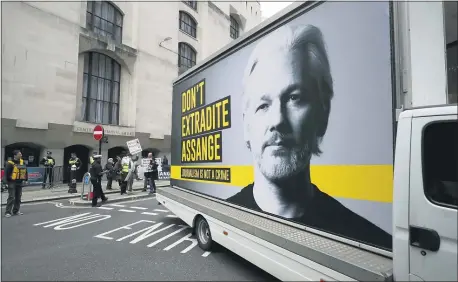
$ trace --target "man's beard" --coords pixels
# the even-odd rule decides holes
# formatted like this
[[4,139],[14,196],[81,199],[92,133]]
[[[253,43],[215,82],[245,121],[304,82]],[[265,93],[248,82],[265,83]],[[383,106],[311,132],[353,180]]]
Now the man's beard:
[[263,152],[255,157],[256,162],[258,167],[263,175],[268,179],[273,182],[278,181],[283,181],[295,176],[307,168],[309,164],[311,155],[308,146],[305,146],[301,148],[291,148],[288,153],[279,155],[275,155]]

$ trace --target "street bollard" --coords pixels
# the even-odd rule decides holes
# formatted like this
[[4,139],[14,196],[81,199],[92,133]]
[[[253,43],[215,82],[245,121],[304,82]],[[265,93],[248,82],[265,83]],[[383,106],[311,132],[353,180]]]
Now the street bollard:
[[81,199],[84,199],[85,197],[84,193],[86,185],[87,187],[88,185],[88,193],[86,199],[89,200],[87,201],[92,200],[92,184],[90,181],[90,173],[88,172],[83,175],[83,182],[82,186]]

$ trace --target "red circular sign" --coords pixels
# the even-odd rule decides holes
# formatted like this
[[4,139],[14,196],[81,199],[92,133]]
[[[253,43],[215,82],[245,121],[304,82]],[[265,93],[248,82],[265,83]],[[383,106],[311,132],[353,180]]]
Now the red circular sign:
[[104,130],[102,126],[100,125],[96,125],[94,128],[93,132],[93,136],[96,141],[99,141],[103,138],[104,134]]

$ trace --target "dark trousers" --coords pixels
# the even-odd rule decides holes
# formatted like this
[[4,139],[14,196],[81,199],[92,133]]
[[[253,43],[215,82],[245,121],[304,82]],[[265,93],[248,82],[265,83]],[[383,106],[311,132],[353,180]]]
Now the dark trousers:
[[150,186],[150,191],[151,193],[155,193],[156,191],[156,186],[154,178],[150,177],[145,177],[144,184],[144,190],[148,189],[147,188],[148,183]]
[[22,192],[22,183],[13,182],[9,182],[11,183],[8,183],[8,196],[5,214],[9,214],[13,213],[14,214],[18,212],[20,208]]
[[121,195],[125,193],[126,193],[128,182],[126,180],[127,173],[122,173],[121,176],[120,184],[120,188],[121,192],[120,190]]
[[113,189],[112,188],[112,184],[113,178],[111,177],[107,177],[107,185],[106,189],[109,190]]
[[53,183],[53,168],[49,167],[45,167],[45,171],[44,176],[42,187],[45,187],[46,185],[47,178],[49,178],[49,183],[51,187]]
[[77,175],[77,170],[73,171],[72,173],[71,169],[68,173],[68,185],[69,187],[73,187],[76,188],[76,182],[73,186],[73,179],[76,179]]
[[93,191],[92,206],[95,206],[97,203],[98,198],[100,198],[103,200],[107,199],[106,198],[102,189],[101,183],[101,179],[99,179],[91,178],[91,182],[93,187]]

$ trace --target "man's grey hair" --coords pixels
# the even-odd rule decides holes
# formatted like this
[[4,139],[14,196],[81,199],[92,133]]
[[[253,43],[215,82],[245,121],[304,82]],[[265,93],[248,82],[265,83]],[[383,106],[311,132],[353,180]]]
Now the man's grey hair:
[[[312,98],[312,103],[314,103],[317,110],[314,118],[317,122],[316,130],[317,144],[314,153],[318,155],[321,153],[318,145],[325,134],[327,127],[333,93],[333,82],[325,44],[320,29],[312,25],[284,25],[261,39],[252,52],[244,72],[243,79],[242,103],[243,107],[243,118],[249,103],[249,96],[245,94],[246,85],[250,77],[260,60],[267,60],[271,57],[285,55],[292,52],[304,66],[308,66],[312,72],[304,72],[303,74],[309,76],[315,83],[314,88],[318,94],[316,98]],[[308,79],[304,76],[304,80]]]

